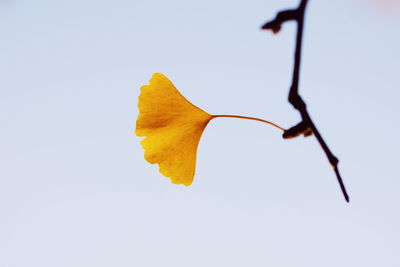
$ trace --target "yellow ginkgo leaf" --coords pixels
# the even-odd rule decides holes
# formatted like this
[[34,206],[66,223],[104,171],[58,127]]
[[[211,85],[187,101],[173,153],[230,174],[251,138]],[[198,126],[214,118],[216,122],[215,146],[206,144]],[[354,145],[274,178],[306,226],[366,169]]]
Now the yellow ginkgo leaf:
[[163,74],[155,73],[150,80],[150,84],[141,87],[141,93],[139,97],[139,107],[140,113],[136,123],[136,135],[147,137],[140,142],[145,150],[145,159],[152,164],[157,163],[160,168],[160,172],[167,177],[170,177],[173,183],[178,184],[190,185],[193,181],[196,163],[196,154],[198,145],[203,131],[213,116],[200,109],[192,104],[178,92],[174,85]]
[[191,185],[193,181],[195,172],[197,148],[202,134],[205,128],[211,119],[222,117],[256,120],[262,122],[270,124],[284,131],[284,129],[270,122],[261,119],[234,115],[211,115],[202,110],[191,103],[183,96],[179,92],[168,78],[159,73],[155,73],[150,80],[149,85],[141,86],[141,93],[139,97],[139,115],[136,124],[136,136],[145,136],[141,143],[145,151],[145,159],[152,164],[158,163],[160,171],[164,176],[169,177],[174,184],[183,184],[187,186]]

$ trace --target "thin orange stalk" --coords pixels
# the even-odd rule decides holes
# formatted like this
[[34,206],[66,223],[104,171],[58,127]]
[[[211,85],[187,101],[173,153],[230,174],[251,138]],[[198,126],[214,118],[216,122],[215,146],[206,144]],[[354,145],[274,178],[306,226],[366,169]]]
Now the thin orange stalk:
[[231,118],[245,119],[259,121],[264,123],[269,124],[283,131],[287,130],[281,127],[276,124],[272,123],[272,122],[257,118],[244,116],[234,115],[213,115],[213,117],[212,119],[220,117]]

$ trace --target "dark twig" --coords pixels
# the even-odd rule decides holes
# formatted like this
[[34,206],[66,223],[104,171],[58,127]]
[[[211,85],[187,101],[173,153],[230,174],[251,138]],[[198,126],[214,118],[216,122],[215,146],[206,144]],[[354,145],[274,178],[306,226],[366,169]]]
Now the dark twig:
[[273,21],[269,22],[262,26],[262,29],[267,30],[271,30],[275,33],[277,33],[280,31],[281,27],[282,24],[287,21],[296,19],[297,14],[296,10],[286,10],[278,13],[276,17]]
[[347,193],[342,179],[338,169],[338,160],[332,153],[320,134],[307,111],[306,104],[298,93],[302,43],[304,19],[305,12],[308,0],[301,0],[298,8],[290,10],[286,10],[278,13],[275,19],[262,26],[262,29],[271,30],[275,33],[278,33],[283,23],[293,20],[297,22],[297,28],[296,45],[294,61],[294,67],[292,84],[290,90],[288,99],[295,109],[296,109],[300,112],[302,119],[300,123],[289,129],[283,134],[283,139],[292,138],[301,135],[308,136],[312,133],[314,134],[320,144],[333,168],[345,199],[349,203],[349,197]]

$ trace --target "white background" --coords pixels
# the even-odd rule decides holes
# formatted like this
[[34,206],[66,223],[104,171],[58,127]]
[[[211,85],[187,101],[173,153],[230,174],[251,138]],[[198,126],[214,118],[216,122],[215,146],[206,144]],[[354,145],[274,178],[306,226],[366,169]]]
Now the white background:
[[153,72],[163,72],[191,102],[212,114],[234,114],[258,117],[289,127],[299,122],[299,115],[286,100],[291,79],[295,24],[287,23],[278,36],[258,28],[282,9],[296,6],[298,1],[182,1],[2,0],[0,7],[0,267],[42,267],[133,266],[137,267],[286,266],[324,267],[337,266],[374,266],[399,267],[400,225],[399,127],[400,13],[398,5],[380,5],[378,1],[311,1],[307,11],[300,90],[318,127],[340,162],[339,166],[351,198],[350,205],[344,201],[334,174],[315,138],[282,140],[279,130],[257,122],[220,118],[209,124],[200,142],[195,181],[191,187],[174,185],[143,159],[143,151],[134,133],[139,87],[147,83]]

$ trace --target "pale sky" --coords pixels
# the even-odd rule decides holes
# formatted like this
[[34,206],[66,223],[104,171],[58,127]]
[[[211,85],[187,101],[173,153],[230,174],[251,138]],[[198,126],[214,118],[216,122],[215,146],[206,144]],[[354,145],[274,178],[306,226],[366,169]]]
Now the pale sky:
[[389,7],[370,0],[310,1],[306,19],[300,91],[308,105],[311,116],[334,153],[340,160],[339,166],[351,199],[350,205],[344,201],[334,174],[315,138],[283,140],[279,130],[257,122],[222,118],[213,120],[204,131],[199,147],[195,182],[189,187],[175,185],[158,172],[158,167],[145,162],[139,138],[134,135],[139,87],[147,83],[154,71],[164,73],[189,100],[211,114],[234,114],[258,117],[289,127],[299,122],[299,115],[286,100],[291,80],[295,27],[294,23],[285,24],[279,36],[258,28],[282,9],[296,6],[298,1],[288,0],[258,1],[167,1],[85,0],[53,1],[0,0],[0,147],[0,267],[197,267],[242,266],[351,267],[400,267],[400,195],[399,132],[400,8],[396,0]]

